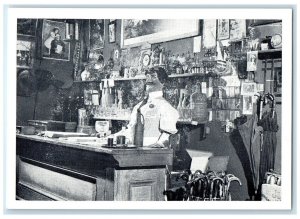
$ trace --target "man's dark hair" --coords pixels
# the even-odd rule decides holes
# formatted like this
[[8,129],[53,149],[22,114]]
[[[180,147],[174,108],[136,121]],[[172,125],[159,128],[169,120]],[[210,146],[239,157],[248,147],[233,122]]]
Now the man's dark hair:
[[157,76],[159,80],[161,83],[165,83],[168,79],[168,75],[164,68],[160,67],[153,67],[151,68],[145,72],[146,75],[149,74],[157,73]]

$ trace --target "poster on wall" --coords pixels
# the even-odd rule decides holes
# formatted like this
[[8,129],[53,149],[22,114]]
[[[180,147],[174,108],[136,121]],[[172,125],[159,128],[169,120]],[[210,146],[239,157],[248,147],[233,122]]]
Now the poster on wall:
[[251,52],[247,52],[247,71],[256,71],[257,69],[258,53],[258,51],[249,51]]
[[244,82],[241,85],[241,95],[252,95],[252,96],[256,94],[257,92],[257,85],[256,83],[246,82],[248,83]]
[[66,37],[66,24],[65,22],[61,22],[48,20],[44,20],[43,24],[42,39],[42,54],[43,58],[48,59],[52,59],[65,61],[69,61],[70,59],[70,42],[66,42],[64,41]]
[[242,97],[242,114],[245,115],[252,115],[253,113],[253,98],[255,97],[251,96],[245,95],[243,96]]
[[100,49],[104,47],[104,20],[102,19],[91,19],[90,22],[90,46],[91,50],[93,50]]
[[115,21],[111,23],[109,23],[108,28],[108,39],[109,43],[114,43],[116,40],[116,35],[115,37],[116,33],[116,23]]
[[35,19],[18,19],[17,22],[17,33],[21,35],[30,36],[35,36],[36,28],[37,24],[37,20]]
[[216,46],[216,33],[217,29],[216,20],[214,19],[206,19],[205,21],[204,19],[203,30],[203,47],[207,49],[211,48],[215,48]]
[[139,46],[145,43],[156,43],[160,42],[173,40],[188,37],[195,36],[199,34],[199,20],[195,19],[147,19],[143,20],[139,19],[122,19],[121,38],[121,46],[122,48]]
[[230,22],[230,39],[234,40],[237,39],[241,39],[245,37],[246,37],[246,20],[244,19],[231,19]]
[[221,40],[229,39],[230,35],[229,34],[229,19],[219,19],[218,22],[218,39]]

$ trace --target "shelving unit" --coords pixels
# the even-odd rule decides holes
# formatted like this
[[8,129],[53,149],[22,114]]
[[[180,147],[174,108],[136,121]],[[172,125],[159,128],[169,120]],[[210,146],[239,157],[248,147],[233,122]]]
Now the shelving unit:
[[[117,81],[124,81],[139,80],[143,80],[147,78],[144,76],[137,76],[139,77],[125,78],[115,78],[111,80]],[[79,81],[74,81],[74,83],[99,83],[103,81],[104,80],[109,80],[111,79],[104,79],[100,80],[95,80]]]
[[169,78],[175,78],[190,77],[215,77],[218,75],[214,73],[203,74],[197,73],[185,73],[183,74],[173,74],[169,75]]
[[186,73],[182,74],[173,74],[169,75],[170,78],[174,78],[187,77],[194,77],[195,76],[202,77],[206,76],[204,74],[196,73]]
[[[95,117],[92,119],[99,120],[107,120],[122,121],[130,121],[130,118],[126,118],[114,117]],[[198,121],[186,120],[179,120],[178,119],[177,124],[183,124],[192,125],[196,125],[194,126],[201,124],[201,123],[196,122]]]
[[112,117],[95,117],[92,119],[99,120],[109,120],[124,121],[128,121],[131,119],[129,118]]
[[102,81],[96,80],[89,80],[85,81],[74,81],[74,83],[99,83]]
[[112,79],[115,81],[125,81],[138,80],[142,80],[146,79],[146,76],[142,75],[143,76],[139,76],[130,78],[118,78]]
[[[282,49],[270,49],[266,50],[258,50],[258,58],[261,59],[268,59],[269,57],[276,58],[281,58],[282,56]],[[246,56],[247,54],[247,52],[235,52],[237,53],[233,53],[230,55],[237,56],[244,56],[242,55]]]

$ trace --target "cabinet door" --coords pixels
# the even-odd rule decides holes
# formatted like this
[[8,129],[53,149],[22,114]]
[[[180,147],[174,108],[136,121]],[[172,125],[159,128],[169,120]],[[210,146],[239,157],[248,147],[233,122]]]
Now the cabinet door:
[[159,169],[146,169],[124,170],[115,170],[115,200],[118,201],[160,201],[164,200],[163,192],[165,187],[165,171],[164,167]]

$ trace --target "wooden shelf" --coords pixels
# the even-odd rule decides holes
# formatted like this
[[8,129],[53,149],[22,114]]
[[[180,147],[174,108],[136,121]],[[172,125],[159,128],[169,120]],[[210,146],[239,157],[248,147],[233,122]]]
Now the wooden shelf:
[[117,81],[125,81],[138,80],[142,80],[146,79],[146,76],[142,75],[142,76],[133,77],[129,78],[115,78],[112,80]]
[[[280,47],[279,49],[275,49],[261,50],[257,50],[259,54],[267,53],[271,53],[282,52],[282,50]],[[230,54],[237,55],[245,55],[248,53],[246,52],[234,52],[236,53],[232,53]],[[250,51],[253,52],[255,51]]]
[[270,49],[266,50],[259,50],[258,53],[269,53],[282,52],[282,49]]
[[89,80],[85,81],[74,81],[74,83],[99,83],[102,81],[94,80]]
[[[173,74],[169,75],[169,78],[174,78],[191,77],[215,77],[218,75],[214,73],[203,74],[197,73],[185,73],[183,74]],[[111,80],[118,81],[125,81],[140,80],[144,80],[147,78],[144,76],[137,76],[139,77],[127,78],[115,78]],[[74,83],[89,83],[100,82],[104,80],[110,80],[108,79],[103,79],[100,81],[94,81],[90,80],[84,81],[74,81]]]
[[36,40],[35,39],[35,36],[31,35],[17,34],[17,40],[32,41]]
[[130,119],[131,118],[127,118],[113,117],[94,117],[92,118],[98,120],[96,119],[102,120],[110,120],[125,121],[129,121]]
[[17,65],[17,68],[24,69],[32,69],[32,67],[28,66],[21,66]]
[[204,124],[205,123],[200,123],[196,121],[188,120],[179,120],[178,119],[177,124],[190,125],[195,125],[196,126],[200,124]]
[[[124,121],[129,121],[130,119],[131,118],[126,118],[110,117],[95,117],[92,119],[98,120],[96,119],[103,120],[109,120]],[[184,120],[178,120],[177,124],[184,124],[193,125],[197,125],[202,124],[197,122],[198,121]]]
[[213,77],[217,76],[217,74],[211,73],[206,74],[194,73],[186,73],[182,74],[173,74],[169,75],[169,78],[174,78],[189,77]]
[[282,49],[271,49],[267,50],[262,50],[258,51],[258,59],[274,59],[281,58],[282,56]]

